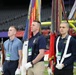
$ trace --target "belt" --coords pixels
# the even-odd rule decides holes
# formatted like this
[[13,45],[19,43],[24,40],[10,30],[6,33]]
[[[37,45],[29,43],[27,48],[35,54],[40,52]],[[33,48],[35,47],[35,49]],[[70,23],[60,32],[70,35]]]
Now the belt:
[[4,60],[7,62],[18,62],[18,60]]

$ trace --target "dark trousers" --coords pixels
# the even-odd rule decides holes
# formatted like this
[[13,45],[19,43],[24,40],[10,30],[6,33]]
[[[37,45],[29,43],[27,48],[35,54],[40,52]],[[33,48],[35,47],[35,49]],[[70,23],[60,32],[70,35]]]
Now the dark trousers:
[[15,72],[18,66],[18,61],[5,61],[3,65],[3,71],[4,75],[15,75]]
[[55,68],[54,75],[73,75],[73,69],[65,69],[59,70]]

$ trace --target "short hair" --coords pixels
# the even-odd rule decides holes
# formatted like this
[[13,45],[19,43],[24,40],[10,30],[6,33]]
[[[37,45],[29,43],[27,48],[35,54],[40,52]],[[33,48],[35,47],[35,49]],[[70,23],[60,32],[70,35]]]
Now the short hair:
[[39,31],[41,34],[41,22],[38,20],[33,20],[33,22],[37,22],[39,25]]
[[61,22],[61,24],[65,24],[69,29],[69,23],[67,22]]
[[38,20],[33,20],[33,22],[37,22],[41,27],[41,22]]
[[17,27],[13,25],[9,26],[12,27],[17,31]]

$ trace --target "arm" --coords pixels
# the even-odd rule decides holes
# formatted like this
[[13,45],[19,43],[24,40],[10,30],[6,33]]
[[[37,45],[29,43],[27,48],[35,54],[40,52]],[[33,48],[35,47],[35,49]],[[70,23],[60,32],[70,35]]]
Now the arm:
[[19,69],[22,63],[22,41],[19,41],[18,46],[18,53],[19,59],[18,63],[18,67]]
[[32,61],[33,63],[34,64],[35,64],[41,60],[44,56],[44,54],[46,47],[46,38],[45,40],[44,36],[41,36],[38,41],[39,41],[39,53],[36,58]]
[[26,64],[25,65],[26,70],[28,70],[28,68],[33,67],[33,65],[40,61],[43,57],[44,55],[44,49],[40,49],[39,52],[39,53],[35,59],[31,62],[29,62]]
[[5,53],[4,55],[5,52],[3,43],[1,44],[2,46],[2,51],[1,49],[2,53],[1,56],[2,54],[1,58],[1,62],[2,66],[5,60]]
[[[68,58],[66,59],[68,60],[63,63],[65,67],[66,66],[67,66],[73,63],[76,59],[76,39],[72,38],[70,42],[70,45],[69,45],[71,52],[69,53],[73,54]],[[69,63],[69,61],[70,61],[70,62]]]
[[39,46],[38,51],[39,51],[37,56],[35,57],[36,58],[26,64],[25,65],[26,70],[28,70],[28,68],[33,67],[33,64],[35,64],[39,62],[44,56],[44,52],[46,47],[46,42],[44,38],[43,37],[39,40],[38,41],[38,48]]
[[18,67],[19,69],[22,63],[22,50],[18,50],[19,58],[18,65]]
[[18,50],[19,57],[18,66],[18,67],[15,72],[15,75],[18,74],[16,75],[20,75],[21,69],[20,68],[22,61],[22,50]]
[[40,49],[39,52],[39,53],[36,58],[32,61],[33,63],[34,64],[41,60],[43,58],[44,54],[44,49]]
[[21,69],[20,69],[22,61],[22,42],[18,44],[18,54],[19,58],[18,62],[18,66],[15,72],[15,75],[20,75]]

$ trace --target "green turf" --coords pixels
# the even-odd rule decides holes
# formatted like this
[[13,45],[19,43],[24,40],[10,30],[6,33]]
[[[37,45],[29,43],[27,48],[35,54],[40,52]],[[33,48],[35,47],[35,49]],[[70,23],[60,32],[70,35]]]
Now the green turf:
[[74,68],[74,75],[76,75],[76,68]]

